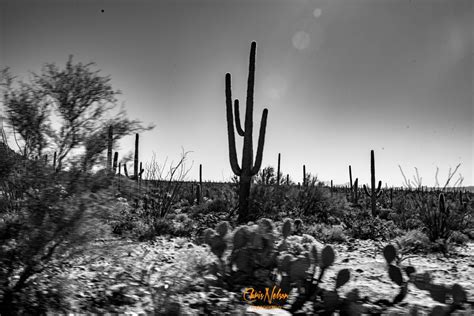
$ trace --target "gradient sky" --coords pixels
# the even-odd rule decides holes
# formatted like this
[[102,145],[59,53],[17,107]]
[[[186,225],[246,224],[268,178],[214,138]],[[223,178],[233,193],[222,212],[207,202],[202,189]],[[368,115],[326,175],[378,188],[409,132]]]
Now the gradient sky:
[[[267,106],[269,112],[263,166],[276,165],[278,152],[282,154],[282,171],[298,182],[302,179],[302,166],[322,180],[343,184],[348,183],[348,164],[352,165],[353,176],[363,183],[370,182],[370,149],[375,150],[377,180],[396,186],[404,184],[398,165],[402,166],[407,176],[412,177],[417,167],[425,185],[434,185],[436,167],[440,167],[439,180],[445,182],[449,168],[461,163],[460,172],[464,178],[464,185],[473,185],[474,130],[473,97],[473,0],[331,0],[321,1],[299,0],[200,0],[148,1],[0,0],[0,67],[9,66],[14,74],[27,77],[29,71],[38,71],[46,61],[64,65],[70,53],[76,61],[95,62],[104,75],[111,75],[113,87],[122,91],[120,101],[124,103],[129,116],[157,126],[154,130],[141,135],[141,160],[147,161],[155,151],[159,162],[178,159],[182,149],[192,152],[188,158],[195,164],[189,175],[192,180],[198,176],[198,165],[202,163],[204,180],[228,180],[232,174],[229,163],[225,113],[224,74],[230,72],[233,78],[233,96],[244,104],[250,43],[254,40],[258,42],[254,116],[254,146],[257,139],[262,109]],[[122,156],[133,149],[134,139],[130,137],[123,140],[120,150]],[[239,157],[242,149],[240,138],[237,144]]]

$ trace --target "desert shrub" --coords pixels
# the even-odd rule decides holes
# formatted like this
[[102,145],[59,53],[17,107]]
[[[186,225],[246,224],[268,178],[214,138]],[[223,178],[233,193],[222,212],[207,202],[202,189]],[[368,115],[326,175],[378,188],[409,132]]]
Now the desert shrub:
[[209,200],[211,201],[205,203],[204,213],[214,213],[227,212],[229,211],[231,206],[229,201],[228,200],[220,199],[216,199],[212,200]]
[[297,191],[296,196],[293,202],[296,204],[296,208],[300,210],[302,215],[309,216],[309,215],[317,217],[321,222],[326,222],[328,217],[327,211],[329,204],[329,200],[330,194],[323,187],[319,186],[304,186],[299,190]]
[[422,252],[429,252],[431,249],[431,243],[427,235],[420,229],[415,229],[406,232],[402,235],[397,237],[395,241],[399,249],[400,253],[406,254]]
[[346,242],[347,238],[346,234],[342,226],[339,225],[335,226],[324,224],[316,224],[310,225],[305,227],[305,233],[306,233],[316,238],[317,240],[328,243],[337,243]]
[[215,200],[209,200],[199,205],[195,205],[189,208],[187,211],[190,217],[194,222],[197,230],[197,235],[205,229],[210,227],[214,227],[219,221],[231,216],[232,212],[236,208],[231,209],[229,202],[225,200],[217,199]]
[[136,221],[136,217],[135,212],[132,211],[132,207],[130,206],[125,198],[121,197],[117,197],[115,201],[111,204],[114,211],[108,223],[112,229],[112,233],[119,235],[125,235],[130,232],[134,229],[134,222]]
[[21,303],[21,308],[16,310],[25,315],[46,315],[47,313],[64,314],[70,311],[71,305],[69,300],[71,295],[73,294],[68,286],[67,277],[65,276],[59,275],[61,271],[45,270],[31,278],[31,286],[26,287],[22,292],[20,300],[18,300],[16,304]]
[[[190,237],[195,234],[196,228],[191,219],[185,214],[169,214],[165,217],[154,218],[150,220],[146,220],[138,214],[134,214],[129,217],[123,217],[129,219],[126,229],[128,230],[120,231],[120,234],[139,240],[139,241],[152,240],[158,236],[185,237]],[[124,228],[124,226],[120,226],[119,227]]]
[[[0,239],[2,246],[0,250],[0,279],[6,280],[0,284],[0,310],[6,313],[26,313],[29,308],[47,308],[50,301],[44,291],[48,284],[43,282],[41,295],[32,293],[36,293],[40,284],[35,280],[44,272],[80,253],[86,247],[88,242],[107,233],[108,227],[105,223],[112,210],[108,204],[113,198],[105,183],[101,190],[97,187],[101,178],[88,173],[66,172],[55,175],[54,171],[39,162],[24,160],[22,166],[2,181],[2,191],[10,200],[9,206],[0,213]],[[88,185],[91,181],[96,184],[96,192],[91,194]],[[50,295],[56,298],[51,301],[59,300],[60,296]],[[10,199],[14,196],[19,197],[18,201]],[[44,294],[44,301],[38,298]]]
[[469,242],[469,237],[465,234],[461,232],[457,231],[453,231],[450,236],[448,240],[448,242],[460,245],[463,245]]
[[440,239],[447,240],[451,235],[453,231],[462,231],[466,229],[472,224],[473,216],[472,208],[467,204],[462,205],[452,200],[446,200],[444,194],[441,193],[437,199],[432,195],[426,197],[422,200],[418,202],[419,209],[421,218],[430,241],[434,242]]
[[[20,153],[8,149],[7,138],[3,136],[0,173],[0,262],[0,314],[29,314],[30,306],[38,312],[49,309],[46,302],[53,302],[44,291],[51,283],[38,283],[40,276],[82,252],[92,240],[107,233],[110,227],[105,224],[109,221],[114,198],[112,194],[110,171],[93,171],[105,161],[103,154],[107,147],[107,132],[111,124],[115,131],[111,141],[117,141],[122,137],[131,133],[145,130],[139,121],[128,120],[123,110],[116,114],[112,113],[117,101],[116,96],[119,92],[112,89],[109,77],[100,75],[98,71],[91,69],[94,64],[74,63],[71,56],[63,69],[54,64],[46,64],[40,73],[30,76],[29,82],[19,81],[13,84],[14,78],[8,70],[1,73],[2,102],[9,125],[16,135],[15,140]],[[51,149],[55,150],[53,164],[49,158],[53,156]],[[50,116],[57,116],[53,125]],[[60,295],[50,294],[60,300]],[[4,152],[8,157],[4,164]]]
[[343,221],[351,237],[361,239],[381,240],[384,241],[390,240],[403,233],[402,232],[393,222],[381,219],[378,217],[373,217],[368,210],[362,210],[358,211],[354,210],[354,211],[345,215]]
[[418,228],[422,226],[421,220],[417,211],[416,202],[413,196],[408,195],[402,196],[400,195],[394,198],[393,205],[394,212],[390,214],[390,218],[394,221],[396,225],[402,229],[409,230]]
[[255,220],[259,218],[265,217],[270,218],[276,218],[280,211],[287,212],[287,206],[285,205],[287,200],[286,192],[288,189],[282,186],[260,185],[254,185],[251,189],[249,200],[249,207],[250,211],[249,218],[251,220]]
[[302,236],[298,236],[294,235],[290,236],[286,239],[285,247],[285,251],[292,255],[297,256],[301,255],[304,251],[310,251],[313,244],[314,245],[319,244],[314,237],[308,234],[303,234]]

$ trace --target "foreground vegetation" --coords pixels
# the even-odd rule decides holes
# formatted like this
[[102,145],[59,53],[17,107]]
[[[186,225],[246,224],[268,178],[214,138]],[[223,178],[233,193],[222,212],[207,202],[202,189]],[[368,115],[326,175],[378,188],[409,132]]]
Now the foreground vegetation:
[[[462,254],[473,250],[472,195],[464,192],[462,205],[457,193],[438,194],[429,192],[401,191],[392,195],[393,208],[382,207],[387,201],[381,198],[380,216],[372,217],[369,197],[354,204],[347,201],[350,196],[349,189],[339,189],[339,193],[321,185],[297,186],[254,185],[251,194],[252,222],[241,226],[237,221],[235,184],[203,184],[202,197],[197,197],[194,183],[172,183],[171,189],[180,188],[167,212],[162,212],[160,201],[152,203],[144,183],[139,193],[136,181],[104,172],[92,173],[59,173],[38,161],[21,161],[15,172],[9,173],[3,188],[11,191],[2,199],[1,230],[2,286],[0,290],[2,301],[2,315],[56,312],[143,312],[167,315],[173,314],[218,314],[235,312],[250,313],[241,295],[244,289],[278,286],[291,296],[280,306],[291,313],[330,313],[335,310],[348,314],[389,312],[395,310],[435,308],[446,312],[468,308],[467,301],[472,302],[471,281],[466,273],[460,279],[445,277],[457,271],[445,270],[445,274],[435,273],[449,262],[457,270],[473,271],[468,261],[473,258]],[[373,276],[392,284],[382,292],[374,292]],[[396,248],[384,267],[383,258],[390,243]],[[22,194],[12,190],[21,185],[31,187]],[[429,276],[423,268],[426,260],[431,263]],[[365,257],[366,263],[357,265],[359,255]],[[450,207],[450,216],[442,216],[445,207]],[[21,199],[10,199],[14,194],[21,195]],[[432,225],[440,217],[441,226]],[[157,187],[170,185],[161,181]],[[425,297],[417,301],[412,297]]]
[[[0,150],[0,315],[20,314],[136,312],[160,315],[211,314],[215,315],[265,313],[265,308],[274,307],[282,314],[352,315],[426,311],[438,315],[472,311],[472,256],[474,232],[474,197],[471,192],[446,186],[427,189],[420,184],[412,189],[382,188],[375,175],[375,153],[371,151],[371,185],[360,190],[349,166],[349,184],[346,188],[327,185],[303,171],[303,182],[297,185],[287,177],[283,179],[279,162],[276,173],[273,167],[261,168],[267,112],[263,112],[256,157],[253,163],[252,132],[253,90],[256,44],[252,44],[249,65],[249,89],[244,130],[240,125],[238,102],[232,102],[230,76],[226,76],[227,114],[231,165],[236,177],[233,183],[209,183],[202,180],[202,165],[199,182],[187,182],[186,152],[175,164],[167,166],[156,161],[141,162],[139,152],[140,132],[150,128],[126,118],[124,111],[113,115],[116,94],[105,77],[90,69],[91,65],[74,64],[70,58],[64,70],[49,64],[28,83],[19,82],[15,87],[7,70],[3,72],[4,101],[8,119],[19,139],[14,140],[19,149],[13,151],[3,130]],[[120,138],[135,134],[133,173],[127,170],[128,159],[113,151]],[[243,162],[240,167],[236,159],[234,119],[238,135],[244,137]],[[48,120],[49,111],[57,114],[59,127]],[[265,299],[266,289],[275,289],[275,295]]]

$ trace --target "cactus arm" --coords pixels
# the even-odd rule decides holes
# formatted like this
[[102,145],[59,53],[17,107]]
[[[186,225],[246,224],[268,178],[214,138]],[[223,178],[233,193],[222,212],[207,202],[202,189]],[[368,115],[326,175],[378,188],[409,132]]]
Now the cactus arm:
[[369,197],[371,197],[371,195],[368,190],[366,185],[363,185],[363,187],[365,194]]
[[349,165],[349,172],[350,184],[350,188],[352,192],[353,187],[352,176],[351,165]]
[[360,196],[360,192],[358,190],[358,178],[356,178],[354,182],[353,188],[354,190],[354,200],[353,200],[356,204]]
[[252,175],[256,175],[261,167],[263,155],[263,151],[265,138],[266,126],[267,123],[268,109],[264,109],[263,111],[261,123],[260,128],[259,138],[258,142],[257,153],[254,167],[252,169]]
[[142,177],[142,173],[143,175],[144,169],[142,167],[142,162],[140,162],[139,167],[139,172],[138,176],[141,180]]
[[128,172],[127,169],[126,163],[123,164],[124,170],[124,172],[125,176],[129,178]]
[[378,186],[376,190],[377,193],[381,192],[382,181],[379,181],[378,184]]
[[229,149],[229,157],[232,171],[235,175],[240,176],[241,174],[241,169],[238,164],[237,157],[236,149],[234,128],[233,121],[234,120],[232,112],[232,106],[231,83],[231,76],[228,72],[225,77],[226,106],[227,124],[228,135]]
[[381,188],[382,183],[383,182],[379,181],[378,186],[375,192],[377,198],[380,197],[383,191]]
[[246,111],[245,120],[245,132],[252,135],[253,125],[253,104],[255,76],[255,66],[256,46],[256,42],[251,42],[251,48],[249,60],[249,71],[247,87]]
[[241,135],[239,136],[244,137],[245,134],[241,126],[240,116],[239,105],[239,101],[237,98],[234,102],[234,112],[236,128],[238,135]]

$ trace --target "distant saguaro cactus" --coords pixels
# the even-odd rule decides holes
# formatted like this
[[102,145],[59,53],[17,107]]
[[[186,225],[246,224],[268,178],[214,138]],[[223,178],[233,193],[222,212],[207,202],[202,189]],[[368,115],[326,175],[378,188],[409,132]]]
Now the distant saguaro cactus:
[[381,195],[382,191],[381,189],[382,183],[383,182],[379,180],[377,190],[375,187],[375,163],[374,152],[375,151],[371,150],[371,189],[370,193],[368,189],[365,184],[363,187],[366,195],[371,198],[371,204],[372,216],[376,216],[376,202],[377,198]]
[[196,189],[196,197],[197,205],[200,205],[201,204],[202,196],[202,189],[201,184],[197,184]]
[[117,171],[118,157],[118,152],[115,152],[114,155],[113,161],[113,165],[112,170],[114,175]]
[[137,132],[135,140],[135,145],[134,164],[134,174],[130,176],[128,175],[128,171],[126,165],[126,163],[123,164],[124,170],[125,175],[132,180],[134,180],[138,183],[142,174],[145,170],[140,167],[139,169],[139,135]]
[[307,184],[307,180],[306,167],[307,166],[303,165],[303,186],[306,186]]
[[107,163],[106,168],[108,172],[111,172],[113,168],[112,165],[112,159],[113,141],[113,128],[111,124],[108,129],[107,149]]
[[199,184],[198,184],[196,193],[197,203],[199,205],[201,203],[202,199],[203,186],[202,179],[202,164],[200,164],[199,167]]
[[53,157],[53,169],[56,170],[57,153],[55,150]]
[[349,165],[349,172],[350,184],[351,200],[354,201],[354,193],[353,189],[352,174],[351,165]]
[[280,165],[281,155],[279,152],[278,157],[277,173],[277,186],[281,185],[280,184],[281,179],[279,178],[281,177],[280,170]]
[[139,162],[138,164],[139,158],[139,135],[137,132],[135,140],[135,146],[134,165],[134,178],[138,183],[139,179]]
[[248,211],[250,190],[252,177],[257,174],[262,164],[263,152],[268,111],[264,108],[262,116],[255,163],[253,161],[253,113],[255,73],[256,42],[252,42],[250,51],[246,106],[245,123],[245,130],[243,130],[240,123],[239,106],[239,101],[235,100],[234,106],[235,116],[235,124],[238,135],[244,138],[243,146],[242,161],[241,168],[238,163],[236,150],[232,101],[231,74],[227,73],[225,77],[226,111],[230,163],[233,173],[240,177],[239,194],[239,203],[238,222],[245,222],[248,217]]
[[354,196],[352,201],[354,204],[358,204],[358,201],[360,197],[360,193],[358,189],[358,178],[356,178],[353,185],[353,196]]

